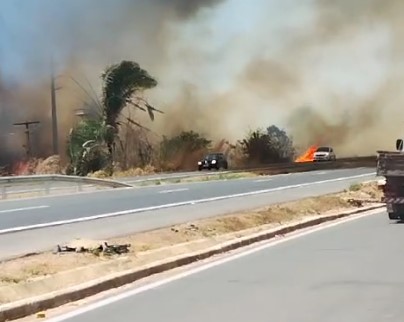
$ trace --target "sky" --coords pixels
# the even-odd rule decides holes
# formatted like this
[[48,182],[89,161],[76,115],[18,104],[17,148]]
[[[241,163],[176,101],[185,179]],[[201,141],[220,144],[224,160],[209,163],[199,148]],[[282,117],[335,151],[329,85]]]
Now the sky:
[[[404,13],[402,2],[397,0],[382,2],[375,0],[191,0],[150,0],[146,2],[138,0],[0,0],[0,84],[9,87],[15,85],[27,87],[37,103],[25,107],[24,113],[48,104],[50,56],[54,57],[60,83],[65,75],[88,80],[99,94],[101,72],[107,65],[126,59],[136,60],[158,80],[159,86],[148,94],[151,101],[170,115],[156,121],[154,127],[164,133],[173,133],[181,129],[198,129],[217,138],[227,136],[232,140],[240,138],[248,129],[276,124],[293,132],[303,145],[307,145],[321,137],[347,151],[363,145],[353,134],[345,136],[339,133],[356,130],[360,125],[364,132],[377,139],[377,132],[383,122],[397,122],[389,117],[393,111],[398,113],[397,102],[401,102],[401,97],[390,99],[403,73],[397,57],[404,53],[397,40],[401,37],[400,12]],[[63,88],[58,93],[58,101],[70,115],[69,105],[77,106],[81,98],[79,88],[63,79]],[[302,107],[310,107],[309,117],[304,121],[299,122]],[[345,127],[346,112],[351,114],[350,129]],[[9,110],[24,105],[19,102],[10,105]],[[384,105],[383,116],[375,105]],[[364,110],[371,117],[362,122]]]
[[[71,0],[1,0],[0,5],[0,46],[1,68],[3,76],[15,80],[27,79],[27,72],[34,81],[39,76],[48,75],[44,72],[52,53],[59,69],[63,69],[72,51],[77,50],[80,56],[79,43],[83,41],[89,42],[89,48],[94,41],[94,50],[97,50],[98,40],[103,35],[82,33],[78,28],[74,28],[75,22],[85,19],[97,26],[102,26],[110,31],[122,31],[119,26],[114,27],[114,20],[120,16],[118,11],[115,17],[113,11],[115,2],[127,2],[127,1],[96,0],[99,7],[103,7],[102,11],[92,13],[91,3],[95,1]],[[252,56],[262,51],[268,54],[276,49],[280,39],[286,36],[285,31],[298,28],[310,19],[310,1],[304,0],[305,5],[301,8],[294,6],[292,10],[288,9],[297,1],[283,0],[254,0],[250,2],[241,0],[227,0],[211,9],[203,10],[195,18],[176,25],[178,48],[188,47],[197,48],[209,55],[215,55],[215,51],[232,50],[225,58],[218,61],[225,70],[219,83],[229,81],[248,63]],[[257,47],[257,41],[264,34],[271,46],[267,42]],[[113,60],[117,56],[107,52],[103,61]],[[110,12],[111,17],[100,17],[99,12]],[[136,31],[132,31],[131,41],[136,43]],[[259,28],[265,21],[269,22],[264,31]],[[195,43],[195,36],[201,33],[201,38]],[[142,24],[142,28],[148,28],[147,22]],[[138,46],[149,46],[139,41]],[[211,69],[217,68],[214,61]],[[83,52],[83,58],[88,54]],[[67,32],[71,27],[72,33]],[[63,33],[63,39],[59,38]]]

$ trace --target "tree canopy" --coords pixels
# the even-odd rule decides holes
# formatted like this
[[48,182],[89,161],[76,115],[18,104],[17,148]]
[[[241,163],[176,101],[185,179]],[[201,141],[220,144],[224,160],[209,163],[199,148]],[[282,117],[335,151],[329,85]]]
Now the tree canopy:
[[280,129],[274,125],[270,125],[266,130],[259,129],[249,132],[246,138],[240,142],[244,153],[247,157],[249,163],[256,164],[263,164],[283,162],[287,162],[292,160],[294,155],[293,143],[285,131]]
[[[164,113],[149,104],[145,99],[140,96],[144,91],[156,87],[158,83],[148,72],[140,67],[138,63],[131,61],[124,61],[107,67],[101,77],[103,81],[102,88],[102,92],[101,115],[93,119],[87,119],[79,123],[71,132],[69,138],[68,151],[74,171],[81,169],[79,173],[84,175],[87,170],[91,171],[90,167],[82,165],[84,163],[89,163],[88,156],[99,157],[100,153],[94,154],[92,149],[96,147],[99,152],[101,147],[107,148],[108,169],[111,174],[113,170],[113,158],[115,147],[115,142],[119,133],[120,118],[124,109],[129,106],[148,113],[149,117],[153,121],[155,112]],[[142,127],[142,125],[127,116],[127,121],[134,126]],[[94,162],[94,159],[91,163],[97,165],[105,162]]]

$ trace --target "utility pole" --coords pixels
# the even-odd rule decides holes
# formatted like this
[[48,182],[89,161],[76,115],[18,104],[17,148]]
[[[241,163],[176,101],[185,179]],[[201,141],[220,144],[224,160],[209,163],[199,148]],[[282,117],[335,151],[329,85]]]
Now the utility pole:
[[37,121],[27,121],[25,122],[15,123],[12,125],[17,126],[25,126],[26,142],[26,147],[25,145],[27,158],[28,160],[31,156],[31,152],[30,135],[30,130],[29,126],[34,124],[38,124],[41,122]]
[[55,155],[59,154],[58,137],[58,122],[57,116],[56,95],[56,90],[60,88],[56,88],[55,84],[54,65],[53,60],[52,58],[51,65],[51,101],[52,123],[52,128],[53,150],[53,154]]

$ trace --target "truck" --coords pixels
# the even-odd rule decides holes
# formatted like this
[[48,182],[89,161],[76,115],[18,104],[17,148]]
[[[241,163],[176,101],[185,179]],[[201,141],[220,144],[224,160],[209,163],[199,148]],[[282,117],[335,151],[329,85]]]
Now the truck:
[[379,188],[383,193],[382,202],[386,204],[388,216],[390,220],[404,220],[404,148],[404,143],[403,139],[396,139],[396,151],[377,151],[377,160],[376,175],[385,178],[378,183]]

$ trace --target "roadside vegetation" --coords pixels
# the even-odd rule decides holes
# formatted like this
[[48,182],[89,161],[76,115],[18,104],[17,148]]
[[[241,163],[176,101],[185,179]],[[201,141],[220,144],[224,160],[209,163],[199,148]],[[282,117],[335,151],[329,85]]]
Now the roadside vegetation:
[[[147,93],[158,86],[157,80],[134,61],[123,61],[106,68],[102,75],[101,97],[92,97],[84,104],[86,112],[81,116],[80,121],[70,130],[67,147],[68,164],[62,167],[59,156],[52,156],[46,160],[32,160],[15,165],[11,171],[13,174],[64,173],[72,175],[105,177],[116,176],[133,176],[164,171],[195,170],[197,161],[209,152],[223,152],[227,157],[231,167],[253,166],[292,161],[296,155],[292,138],[283,130],[272,124],[265,129],[256,129],[249,132],[237,142],[229,142],[224,139],[215,141],[204,134],[193,131],[182,131],[170,136],[159,136],[151,131],[145,121],[141,122],[138,113],[146,113],[151,123],[158,117],[165,117],[163,111],[151,105],[145,97]],[[59,161],[56,165],[55,160]]]

